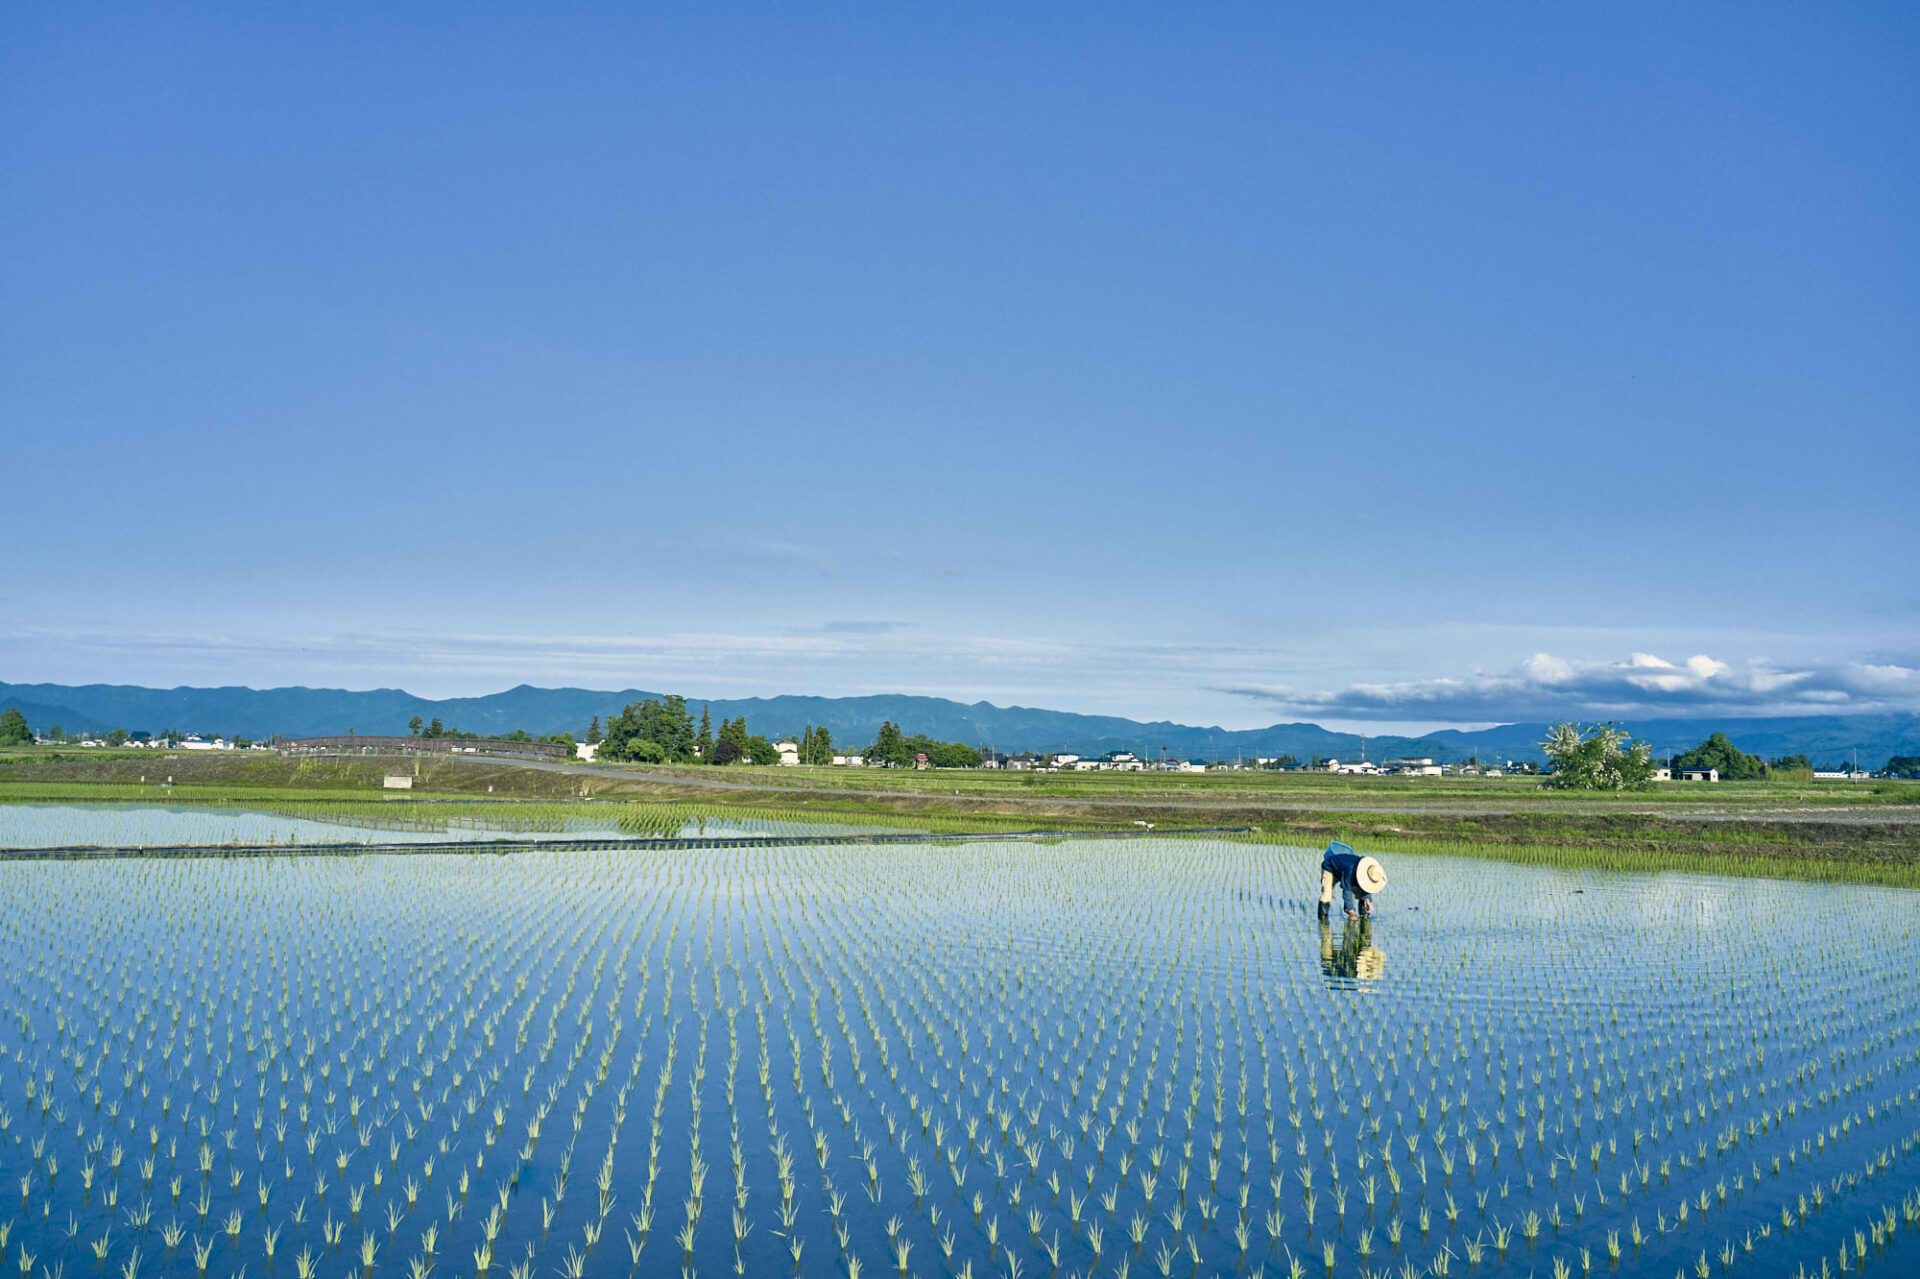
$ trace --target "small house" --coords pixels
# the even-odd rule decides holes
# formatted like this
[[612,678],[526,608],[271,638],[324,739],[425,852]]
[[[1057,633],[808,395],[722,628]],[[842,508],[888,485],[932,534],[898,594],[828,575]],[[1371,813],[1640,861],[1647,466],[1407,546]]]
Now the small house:
[[1681,769],[1681,777],[1682,781],[1716,783],[1720,780],[1717,767],[1694,767]]

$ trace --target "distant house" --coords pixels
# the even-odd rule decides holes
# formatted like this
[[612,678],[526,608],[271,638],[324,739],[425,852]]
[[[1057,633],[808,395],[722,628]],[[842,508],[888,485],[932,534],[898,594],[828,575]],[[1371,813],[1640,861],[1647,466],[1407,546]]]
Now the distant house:
[[1407,776],[1443,776],[1443,768],[1430,757],[1409,757],[1388,762],[1384,767],[1385,771],[1394,775]]
[[796,766],[800,763],[798,743],[791,740],[783,740],[774,744],[779,756],[778,763],[784,766]]
[[1080,755],[1069,753],[1060,753],[1053,756],[1053,763],[1055,767],[1071,767],[1078,764],[1081,759]]
[[576,759],[587,762],[591,762],[596,758],[599,743],[576,743]]
[[1650,781],[1663,782],[1668,782],[1672,780],[1672,771],[1670,767],[1658,766],[1653,768],[1650,777]]
[[832,760],[833,766],[860,767],[865,766],[864,756],[857,754],[853,755],[835,755]]
[[1682,781],[1716,783],[1720,780],[1717,767],[1696,768],[1682,768],[1681,777]]
[[1812,775],[1814,780],[1863,781],[1869,779],[1869,775],[1866,771],[1844,770],[1815,770]]
[[1360,775],[1377,775],[1380,771],[1379,766],[1369,761],[1348,762],[1344,763],[1336,759],[1328,759],[1323,768],[1330,773]]
[[931,766],[928,757],[925,753],[916,753],[914,761],[914,768],[917,770],[928,770]]

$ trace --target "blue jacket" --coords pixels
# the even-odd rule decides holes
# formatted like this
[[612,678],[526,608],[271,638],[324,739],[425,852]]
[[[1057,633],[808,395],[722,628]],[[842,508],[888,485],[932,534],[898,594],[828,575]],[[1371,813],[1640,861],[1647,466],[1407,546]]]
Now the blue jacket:
[[1343,842],[1334,841],[1330,843],[1322,863],[1321,871],[1333,873],[1336,884],[1362,898],[1370,896],[1359,885],[1356,878],[1357,869],[1363,858]]

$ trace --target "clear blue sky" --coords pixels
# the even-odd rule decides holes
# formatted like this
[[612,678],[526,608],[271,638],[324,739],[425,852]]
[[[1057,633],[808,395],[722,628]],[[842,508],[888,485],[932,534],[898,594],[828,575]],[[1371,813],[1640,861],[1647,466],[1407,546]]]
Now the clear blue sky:
[[1209,722],[1487,722],[1539,711],[1920,707],[1920,11],[1911,6],[403,6],[8,6],[0,26],[0,474],[10,511],[0,586],[0,680],[401,686],[433,696],[522,683],[678,688],[695,695],[904,691]]

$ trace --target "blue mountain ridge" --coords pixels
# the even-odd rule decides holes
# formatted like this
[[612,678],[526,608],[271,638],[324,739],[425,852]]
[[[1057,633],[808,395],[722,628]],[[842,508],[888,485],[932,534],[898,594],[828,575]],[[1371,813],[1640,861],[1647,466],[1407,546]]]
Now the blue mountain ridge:
[[[296,687],[258,690],[244,687],[150,689],[135,685],[0,684],[0,708],[18,705],[36,731],[58,724],[70,733],[127,730],[194,732],[244,737],[405,734],[413,716],[482,734],[584,732],[592,718],[616,715],[626,704],[661,694],[635,689],[608,691],[523,685],[482,697],[427,699],[397,689],[349,690]],[[744,716],[752,731],[771,737],[797,734],[808,724],[827,728],[840,745],[856,749],[871,742],[883,721],[897,722],[906,731],[1000,750],[1094,754],[1123,749],[1148,757],[1223,759],[1313,755],[1358,758],[1362,738],[1303,722],[1239,730],[1122,718],[902,694],[833,698],[793,695],[740,699],[688,699],[696,714],[704,704],[714,720]],[[1744,750],[1767,757],[1804,753],[1819,763],[1849,761],[1857,749],[1862,766],[1878,769],[1892,755],[1920,755],[1920,714],[1734,719],[1654,719],[1627,725],[1663,757],[1689,748],[1719,730]],[[1366,735],[1365,755],[1374,761],[1414,754],[1454,763],[1476,755],[1483,760],[1537,760],[1546,724],[1517,723],[1481,730],[1446,730],[1418,736]]]

